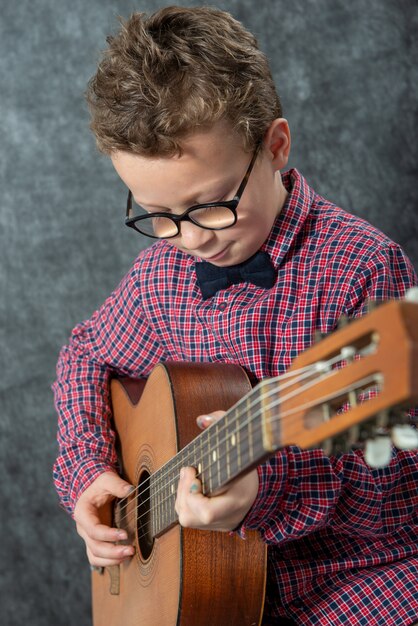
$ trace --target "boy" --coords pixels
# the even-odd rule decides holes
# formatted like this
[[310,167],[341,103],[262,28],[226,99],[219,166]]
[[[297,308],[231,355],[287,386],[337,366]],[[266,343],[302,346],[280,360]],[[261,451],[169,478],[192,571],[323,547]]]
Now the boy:
[[[228,14],[214,9],[167,7],[149,17],[136,13],[109,42],[109,47],[87,91],[98,148],[109,155],[118,174],[129,188],[127,225],[157,240],[154,245],[142,252],[121,284],[91,319],[74,328],[70,343],[61,352],[55,391],[59,422],[60,453],[55,466],[55,482],[63,505],[73,514],[92,566],[109,566],[132,556],[134,547],[114,544],[124,533],[99,523],[98,508],[113,497],[125,497],[132,487],[118,476],[113,433],[110,428],[109,379],[112,373],[145,378],[158,362],[167,360],[231,362],[241,364],[255,381],[285,372],[296,355],[312,343],[316,331],[331,332],[342,314],[354,317],[364,313],[366,299],[400,298],[417,281],[413,269],[399,247],[369,224],[348,214],[317,195],[296,170],[279,174],[287,166],[291,137],[267,63],[253,36]],[[407,626],[418,619],[416,589],[418,566],[415,519],[417,498],[417,452],[398,452],[384,470],[369,469],[360,451],[329,458],[320,450],[303,451],[294,446],[279,451],[271,460],[232,484],[222,496],[204,497],[194,468],[182,468],[176,506],[181,525],[223,531],[257,529],[269,547],[268,589],[264,623],[379,625]],[[204,427],[215,415],[198,418]]]

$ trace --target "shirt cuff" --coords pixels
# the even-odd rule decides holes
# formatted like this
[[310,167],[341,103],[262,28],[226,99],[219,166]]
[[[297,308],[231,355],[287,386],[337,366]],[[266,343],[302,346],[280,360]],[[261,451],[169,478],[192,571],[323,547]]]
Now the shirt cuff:
[[87,460],[80,462],[77,468],[73,470],[73,475],[70,490],[70,513],[73,516],[75,506],[77,501],[83,492],[103,473],[108,472],[119,473],[117,468],[110,464],[106,463],[101,459],[97,459],[92,457]]
[[257,467],[259,482],[258,492],[254,503],[241,523],[233,532],[238,534],[243,540],[246,535],[246,530],[261,530],[273,510],[277,509],[283,493],[287,472],[287,459],[286,452],[283,450],[272,457],[265,463]]

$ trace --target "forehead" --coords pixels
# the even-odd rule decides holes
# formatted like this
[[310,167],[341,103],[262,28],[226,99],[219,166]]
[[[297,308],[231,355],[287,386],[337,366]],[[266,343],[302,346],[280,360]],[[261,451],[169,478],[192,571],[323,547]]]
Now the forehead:
[[147,157],[122,151],[113,153],[111,159],[118,174],[132,192],[135,199],[141,204],[159,206],[175,206],[193,201],[200,195],[210,193],[219,188],[234,184],[248,161],[249,154],[244,150],[241,139],[224,124],[220,124],[205,132],[198,132],[191,135],[182,143],[182,154],[169,157]]

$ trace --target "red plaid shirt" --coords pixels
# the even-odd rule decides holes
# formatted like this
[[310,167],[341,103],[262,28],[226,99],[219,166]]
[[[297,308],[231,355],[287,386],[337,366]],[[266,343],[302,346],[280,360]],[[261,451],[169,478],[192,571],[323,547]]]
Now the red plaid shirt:
[[[316,328],[325,333],[333,329],[340,315],[361,316],[367,298],[379,300],[400,297],[418,280],[402,249],[366,222],[347,213],[317,195],[295,169],[282,176],[290,196],[262,249],[267,251],[278,271],[277,285],[268,290],[248,284],[236,284],[203,301],[194,274],[195,259],[172,247],[167,241],[159,241],[141,253],[125,279],[92,318],[75,327],[69,345],[61,350],[54,389],[59,419],[59,456],[55,465],[55,483],[62,503],[71,513],[79,494],[104,471],[117,468],[113,433],[110,428],[109,377],[114,373],[137,377],[147,376],[158,362],[169,360],[239,363],[257,380],[283,373],[297,354],[312,344]],[[329,458],[321,450],[305,451],[289,446],[259,468],[260,484],[259,494],[240,531],[245,536],[245,528],[257,529],[269,546],[269,569],[266,611],[272,622],[284,615],[300,624],[386,626],[407,626],[418,619],[418,581],[417,510],[418,458],[417,452],[398,452],[388,467],[378,470],[367,467],[359,451]]]

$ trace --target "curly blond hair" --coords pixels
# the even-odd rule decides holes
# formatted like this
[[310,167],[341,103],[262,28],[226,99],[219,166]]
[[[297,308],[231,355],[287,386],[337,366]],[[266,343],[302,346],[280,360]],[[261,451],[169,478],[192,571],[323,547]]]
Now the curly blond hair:
[[125,22],[121,19],[121,29],[116,35],[107,38],[108,46],[95,74],[89,82],[86,95],[91,113],[91,127],[95,135],[99,150],[106,154],[122,150],[146,156],[169,156],[181,153],[181,141],[196,130],[206,130],[219,120],[226,120],[242,139],[245,150],[252,150],[261,140],[272,121],[283,114],[266,57],[259,49],[255,37],[227,12],[207,7],[186,8],[173,6],[162,9],[149,16],[143,13],[135,13]]

